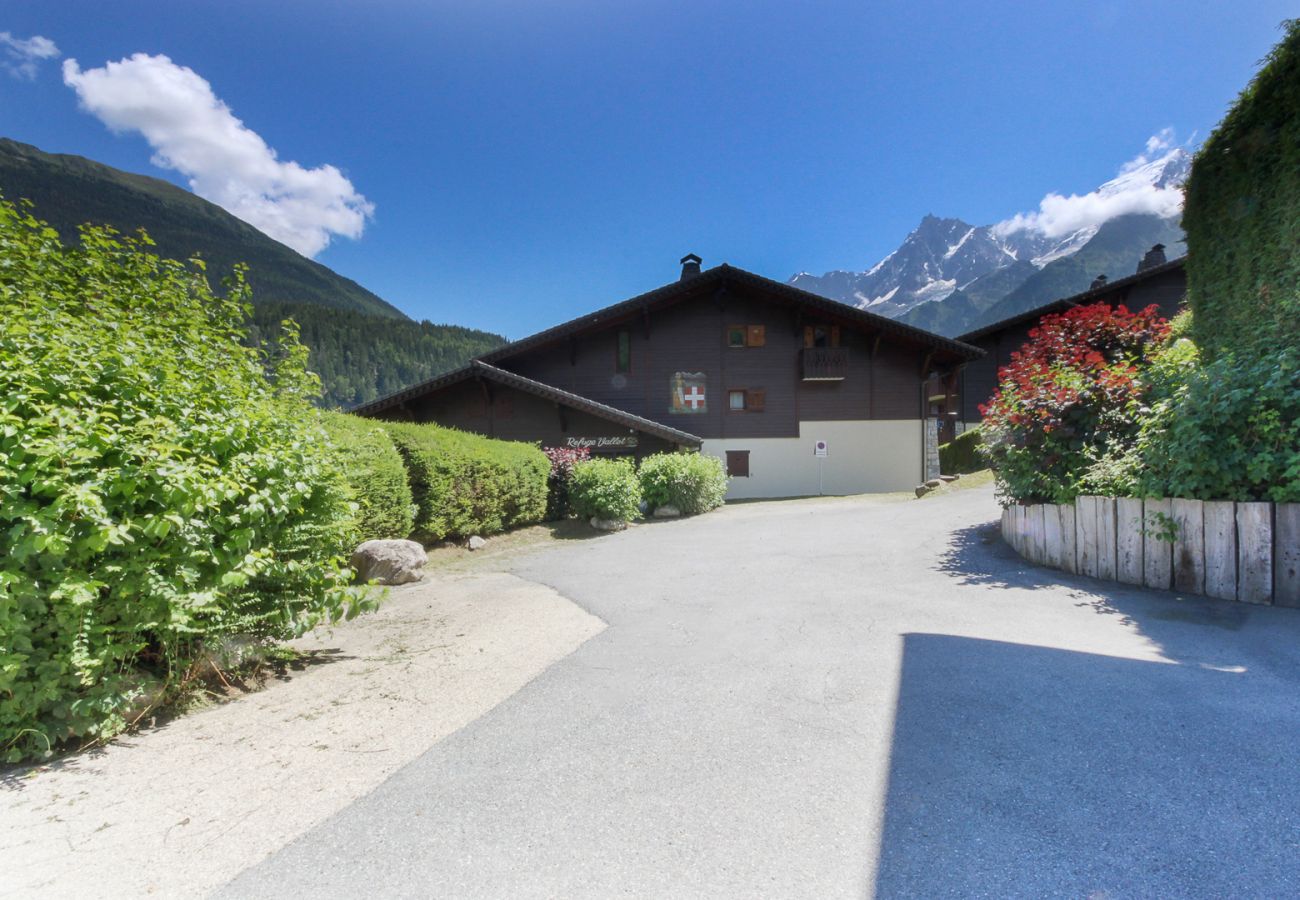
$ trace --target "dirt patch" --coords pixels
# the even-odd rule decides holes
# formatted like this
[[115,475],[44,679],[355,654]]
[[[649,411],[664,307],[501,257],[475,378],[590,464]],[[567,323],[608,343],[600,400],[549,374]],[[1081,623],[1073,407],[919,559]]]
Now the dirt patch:
[[550,589],[495,571],[482,556],[468,572],[446,565],[426,583],[395,589],[380,611],[292,643],[302,656],[261,690],[120,739],[103,748],[49,765],[5,773],[0,791],[0,896],[199,896],[214,889],[367,792],[439,740],[482,715],[606,626]]

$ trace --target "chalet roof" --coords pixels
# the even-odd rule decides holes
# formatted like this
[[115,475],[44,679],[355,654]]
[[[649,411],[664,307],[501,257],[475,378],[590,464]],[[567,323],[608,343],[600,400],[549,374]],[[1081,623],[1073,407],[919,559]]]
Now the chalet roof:
[[473,360],[466,366],[374,401],[353,408],[350,412],[363,416],[370,416],[392,408],[413,397],[420,396],[472,379],[482,378],[532,394],[541,398],[562,404],[637,431],[679,444],[700,445],[704,439],[697,436],[496,367],[480,360]]
[[1136,284],[1158,275],[1183,268],[1186,260],[1184,256],[1133,274],[1065,298],[1061,298],[960,335],[957,340],[964,342],[978,340],[1000,331],[1014,327],[1046,315],[1064,311],[1071,308],[1095,302],[1117,291],[1123,291]]
[[496,362],[548,343],[623,319],[654,306],[666,306],[711,285],[719,289],[729,284],[743,285],[766,291],[786,302],[835,316],[878,332],[951,354],[964,362],[984,356],[984,350],[803,290],[723,263],[686,280],[676,281],[505,345],[480,356],[484,362]]

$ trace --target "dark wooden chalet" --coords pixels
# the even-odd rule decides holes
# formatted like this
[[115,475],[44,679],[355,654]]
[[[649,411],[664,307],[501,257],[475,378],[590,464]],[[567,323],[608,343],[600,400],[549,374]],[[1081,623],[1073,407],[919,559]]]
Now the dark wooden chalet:
[[[694,255],[684,258],[680,280],[499,348],[464,368],[357,408],[360,415],[434,422],[497,437],[540,442],[545,446],[590,446],[594,452],[647,454],[665,449],[695,447],[723,458],[734,477],[731,496],[784,496],[909,488],[934,469],[924,384],[931,374],[953,375],[982,352],[972,347],[724,264],[702,272]],[[824,457],[814,454],[817,440],[827,444]]]
[[956,380],[956,403],[949,402],[941,413],[967,426],[977,424],[982,420],[978,407],[991,397],[996,387],[998,370],[1010,362],[1010,356],[1028,340],[1028,334],[1044,316],[1095,303],[1105,303],[1113,308],[1122,305],[1133,311],[1155,304],[1164,316],[1173,317],[1184,304],[1186,293],[1185,257],[1164,262],[1163,245],[1156,245],[1146,256],[1135,274],[1111,282],[1101,275],[1087,291],[1055,301],[961,335],[958,340],[984,350],[986,355],[965,366]]

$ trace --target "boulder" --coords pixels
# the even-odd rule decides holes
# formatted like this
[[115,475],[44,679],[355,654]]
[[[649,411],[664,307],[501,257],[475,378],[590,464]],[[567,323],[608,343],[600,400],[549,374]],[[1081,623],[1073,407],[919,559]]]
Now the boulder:
[[926,481],[925,484],[926,487],[932,489],[940,487],[943,483],[939,478],[935,478]]
[[954,475],[940,475],[939,477],[941,481],[946,483],[950,483],[957,480],[958,476]]
[[680,517],[681,513],[678,508],[670,504],[665,504],[656,508],[653,514],[654,518],[671,518]]
[[915,491],[916,498],[919,498],[930,492],[931,488],[924,484],[916,486]]
[[590,520],[590,524],[594,529],[611,532],[623,530],[627,528],[627,522],[622,520],[607,519],[603,519],[593,516]]
[[357,573],[358,581],[383,585],[399,585],[418,581],[423,578],[423,569],[427,562],[427,556],[422,544],[409,540],[371,540],[363,543],[353,552],[350,563]]
[[483,549],[487,544],[487,540],[480,536],[475,535],[468,538],[467,546],[470,551],[475,551]]

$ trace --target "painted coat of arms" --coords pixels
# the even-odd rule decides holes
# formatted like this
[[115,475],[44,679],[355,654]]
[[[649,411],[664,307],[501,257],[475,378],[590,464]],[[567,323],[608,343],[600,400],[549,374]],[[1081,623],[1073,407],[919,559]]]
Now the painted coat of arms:
[[671,378],[671,391],[669,412],[673,414],[697,414],[707,412],[706,385],[706,375],[702,372],[693,373],[683,372],[675,372]]

